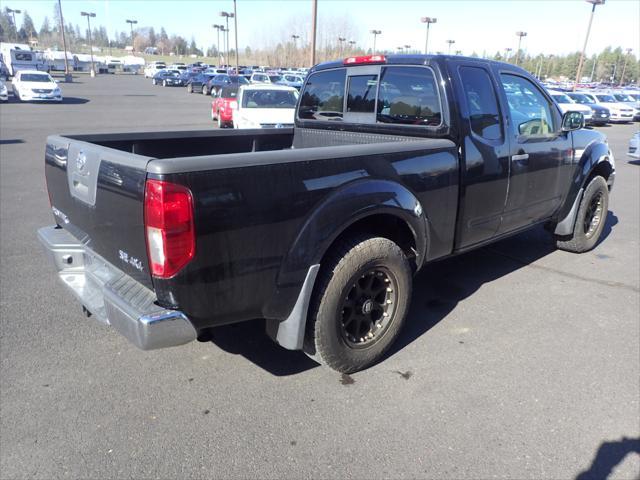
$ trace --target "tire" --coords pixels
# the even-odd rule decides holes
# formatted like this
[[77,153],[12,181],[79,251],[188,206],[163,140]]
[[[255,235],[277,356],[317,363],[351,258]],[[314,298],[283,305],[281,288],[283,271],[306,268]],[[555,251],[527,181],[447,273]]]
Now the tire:
[[343,241],[331,251],[322,265],[310,305],[303,348],[306,354],[315,360],[339,372],[352,373],[366,368],[379,361],[397,337],[405,321],[411,296],[412,282],[412,269],[403,252],[397,244],[385,238],[361,236]]
[[167,87],[167,83],[166,80],[163,80],[162,82],[162,86],[165,87]]
[[157,80],[154,78],[152,81],[153,86],[154,85],[157,85]]
[[217,124],[220,129],[225,127],[225,125],[221,120],[220,116],[218,113],[217,120]]
[[589,183],[584,192],[578,211],[573,231],[571,235],[562,237],[556,237],[556,244],[559,249],[576,253],[580,253],[588,251],[594,248],[598,241],[605,226],[608,209],[609,192],[606,180],[601,176],[595,176]]
[[194,93],[193,92],[193,88],[192,84],[189,84],[187,87],[187,92],[190,94]]
[[202,88],[202,94],[204,95],[208,95],[208,91],[206,85],[203,85]]

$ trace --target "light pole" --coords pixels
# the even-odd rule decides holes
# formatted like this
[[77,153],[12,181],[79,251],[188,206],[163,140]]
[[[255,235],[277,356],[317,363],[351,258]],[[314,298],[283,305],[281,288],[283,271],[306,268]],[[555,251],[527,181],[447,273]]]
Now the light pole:
[[[548,66],[547,64],[547,70],[545,75],[545,79],[548,78],[551,70],[552,60],[554,56],[555,55],[551,54],[549,56]],[[595,61],[594,64],[595,66]]]
[[409,53],[408,52],[411,47],[411,45],[404,45],[404,49],[405,53]]
[[130,24],[131,34],[132,49],[132,53],[136,52],[135,51],[134,44],[134,36],[133,25],[138,23],[137,20],[126,19],[126,23]]
[[214,24],[212,26],[217,32],[217,42],[216,47],[218,59],[219,62],[220,60],[220,31],[224,29],[224,25]]
[[396,47],[400,54],[404,53],[403,52],[403,46],[400,46]]
[[357,41],[351,40],[349,41],[348,41],[350,48],[349,46],[350,53],[354,51],[356,42]]
[[376,52],[376,41],[377,35],[379,35],[383,32],[380,30],[374,30],[376,29],[370,31],[370,33],[374,35],[373,48],[372,53],[375,54]]
[[237,13],[236,0],[233,0],[234,6],[234,27],[235,47],[236,71],[236,75],[239,75],[239,62],[238,39],[238,30]]
[[316,61],[316,47],[317,25],[317,0],[312,0],[312,30],[311,39],[312,37],[311,44],[311,65],[309,66],[314,66]]
[[86,16],[88,24],[88,34],[90,50],[91,60],[91,68],[90,73],[91,77],[95,77],[96,74],[95,69],[93,53],[91,32],[90,19],[96,17],[96,14],[92,12],[86,12],[82,11],[80,16]]
[[428,53],[429,30],[430,24],[437,23],[437,18],[429,17],[422,17],[421,20],[422,23],[426,23],[426,30],[425,51],[425,55],[429,54]]
[[16,43],[18,40],[18,27],[16,21],[15,14],[18,13],[18,14],[23,13],[18,9],[14,9],[6,8],[6,12],[12,14],[14,27],[15,29],[15,37]]
[[448,45],[448,55],[452,54],[451,53],[451,48],[452,46],[455,42],[455,40],[449,39],[450,40],[446,40],[446,42]]
[[64,23],[61,4],[61,0],[58,0],[58,4],[60,15],[60,29],[62,36],[64,52],[65,68],[65,82],[69,83],[72,82],[72,76],[69,71],[67,53],[67,49],[65,31]]
[[342,57],[344,53],[344,49],[343,47],[346,40],[346,38],[344,37],[338,37],[339,45],[340,56]]
[[573,91],[575,91],[580,80],[583,66],[586,49],[590,32],[595,11],[597,5],[603,5],[605,2],[605,0],[586,0],[587,2],[592,4],[592,8],[587,30],[584,43],[579,62],[577,70],[576,79],[573,87]]
[[229,29],[229,18],[234,18],[235,16],[234,12],[230,12],[221,11],[220,16],[225,18],[226,22],[226,61],[228,65],[229,57],[229,33],[228,35]]
[[[227,54],[228,42],[227,44],[228,36],[228,29],[225,29],[224,25],[221,25],[220,31],[222,32],[223,44],[222,53],[221,58],[222,56],[222,60],[226,65],[227,59]],[[224,65],[223,64],[222,61],[220,66]]]
[[512,50],[513,49],[508,47],[506,48],[505,49],[505,62],[508,62],[509,60],[510,53]]
[[522,39],[523,37],[527,36],[527,32],[522,31],[518,31],[517,33],[516,31],[516,37],[517,35],[519,39],[518,42],[518,48],[516,54],[515,65],[518,65],[520,56],[521,45]]
[[[292,33],[291,37],[293,41],[294,51],[294,58],[297,57],[297,39],[301,38],[300,37],[299,35],[293,34]],[[293,62],[296,63],[298,62]]]
[[627,48],[626,51],[625,61],[624,64],[622,73],[620,79],[619,83],[620,87],[624,82],[624,78],[626,70],[627,62],[632,50],[631,48]]

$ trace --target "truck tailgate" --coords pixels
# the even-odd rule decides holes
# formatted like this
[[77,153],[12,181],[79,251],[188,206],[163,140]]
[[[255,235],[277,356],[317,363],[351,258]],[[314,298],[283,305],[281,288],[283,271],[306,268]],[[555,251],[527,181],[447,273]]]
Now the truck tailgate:
[[144,230],[143,206],[147,164],[151,158],[121,151],[62,136],[50,136],[47,140],[45,159],[45,174],[51,204],[56,223],[68,231],[83,244],[122,271],[147,287],[153,288],[148,263]]

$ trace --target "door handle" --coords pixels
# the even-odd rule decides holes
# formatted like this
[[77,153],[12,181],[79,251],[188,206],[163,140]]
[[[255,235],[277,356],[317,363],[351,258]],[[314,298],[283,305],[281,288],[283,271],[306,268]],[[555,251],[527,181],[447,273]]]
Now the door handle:
[[521,154],[517,154],[512,156],[511,159],[513,161],[521,161],[528,160],[529,158],[529,154],[525,153]]

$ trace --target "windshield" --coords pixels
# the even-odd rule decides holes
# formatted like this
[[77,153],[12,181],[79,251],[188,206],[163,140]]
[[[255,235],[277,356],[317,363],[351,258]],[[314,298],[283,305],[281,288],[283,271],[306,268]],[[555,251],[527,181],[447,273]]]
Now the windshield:
[[570,98],[572,98],[576,103],[583,104],[588,104],[592,102],[584,95],[578,94],[570,94]]
[[634,101],[630,96],[623,94],[614,94],[614,96],[618,101],[625,102],[630,102]]
[[21,81],[26,82],[32,82],[49,83],[53,82],[53,81],[49,75],[45,74],[22,74],[20,78]]
[[615,103],[617,102],[615,98],[610,95],[596,95],[596,97],[600,102],[607,103]]
[[244,92],[242,102],[242,107],[247,108],[295,108],[297,101],[297,96],[293,91],[270,90],[249,90]]
[[574,103],[567,95],[561,94],[553,94],[552,96],[557,103],[565,104],[569,104]]
[[281,80],[281,77],[276,75],[270,75],[269,78],[272,83],[275,83]]
[[244,77],[240,76],[231,76],[230,79],[231,83],[243,84],[247,84],[251,83]]

